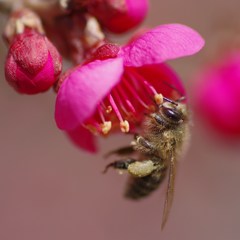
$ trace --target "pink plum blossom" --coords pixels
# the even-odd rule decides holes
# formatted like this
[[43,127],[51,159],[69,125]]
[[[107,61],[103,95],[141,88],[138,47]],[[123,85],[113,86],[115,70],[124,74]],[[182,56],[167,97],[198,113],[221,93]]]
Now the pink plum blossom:
[[5,65],[5,75],[6,79],[9,83],[11,85],[20,93],[31,94],[39,93],[47,90],[54,84],[61,72],[62,66],[62,60],[57,50],[47,38],[46,36],[32,29],[26,28],[22,34],[16,34],[11,43]]
[[98,20],[105,28],[114,33],[122,33],[127,31],[135,27],[141,23],[144,19],[147,13],[148,9],[148,0],[125,0],[121,1],[117,0],[88,0],[88,9],[90,13],[98,19]]
[[55,117],[57,125],[60,129],[67,131],[71,139],[80,147],[93,152],[97,149],[94,135],[98,134],[102,135],[106,135],[119,129],[123,132],[133,131],[140,124],[146,112],[154,111],[154,99],[156,100],[160,92],[163,96],[175,99],[185,95],[184,89],[180,81],[174,72],[166,65],[162,62],[172,59],[193,54],[199,51],[203,47],[204,42],[200,35],[192,29],[186,26],[178,24],[168,24],[159,26],[149,31],[122,47],[119,47],[113,44],[106,44],[99,48],[97,50],[90,60],[83,65],[78,66],[67,73],[59,82],[62,82],[57,95],[55,113]]
[[240,109],[239,105],[240,101],[240,50],[233,50],[228,52],[223,55],[216,61],[203,70],[199,76],[193,91],[196,107],[197,112],[202,119],[218,133],[225,137],[232,137],[230,138],[240,137]]

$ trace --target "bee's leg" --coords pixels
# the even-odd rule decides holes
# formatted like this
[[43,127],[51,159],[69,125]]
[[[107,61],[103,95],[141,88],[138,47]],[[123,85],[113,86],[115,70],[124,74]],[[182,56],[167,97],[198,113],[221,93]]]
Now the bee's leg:
[[127,159],[115,161],[107,165],[104,170],[103,173],[106,173],[109,168],[111,167],[115,169],[126,170],[133,176],[136,177],[144,177],[149,175],[156,169],[156,165],[155,164],[152,160],[148,160],[140,161],[133,159],[129,158]]
[[127,170],[129,165],[135,162],[136,162],[136,160],[131,158],[128,158],[126,159],[115,161],[107,165],[104,170],[103,173],[106,173],[109,168],[111,167],[117,169]]
[[122,147],[118,149],[116,149],[112,151],[111,151],[104,155],[105,159],[106,158],[114,154],[121,156],[128,155],[132,154],[135,151],[133,146],[129,145],[129,146]]
[[140,136],[136,139],[138,140],[136,141],[144,147],[149,149],[153,149],[154,148],[152,144],[147,140],[141,136]]
[[132,146],[133,146],[135,150],[138,150],[146,152],[155,152],[155,146],[149,141],[143,137],[138,135],[134,138],[136,139],[132,142]]

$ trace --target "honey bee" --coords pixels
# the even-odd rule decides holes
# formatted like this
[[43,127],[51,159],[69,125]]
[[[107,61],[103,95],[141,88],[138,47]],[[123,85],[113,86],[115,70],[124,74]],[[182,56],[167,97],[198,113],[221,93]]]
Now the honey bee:
[[125,197],[136,200],[147,196],[159,187],[165,178],[168,178],[166,194],[162,219],[161,229],[163,229],[167,221],[171,207],[173,202],[175,179],[177,163],[177,159],[181,158],[189,139],[189,119],[186,103],[181,103],[183,98],[175,101],[162,97],[162,103],[158,105],[157,111],[156,111],[145,116],[143,123],[141,134],[135,135],[134,139],[129,146],[121,148],[110,153],[111,154],[116,154],[120,156],[125,156],[123,159],[113,162],[107,165],[104,171],[105,173],[109,167],[121,170],[127,170],[130,175],[129,181],[126,188]]

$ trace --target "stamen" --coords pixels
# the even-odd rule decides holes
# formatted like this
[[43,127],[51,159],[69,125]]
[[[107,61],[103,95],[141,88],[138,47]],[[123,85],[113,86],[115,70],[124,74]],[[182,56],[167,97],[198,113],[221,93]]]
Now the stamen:
[[159,105],[163,103],[163,100],[176,104],[176,102],[172,100],[165,97],[163,97],[163,95],[157,92],[155,88],[144,79],[140,76],[139,75],[139,79],[142,80],[145,85],[154,95],[154,99],[157,104]]
[[122,122],[120,122],[120,127],[121,131],[125,133],[129,132],[130,129],[129,122],[126,120]]
[[136,111],[130,100],[128,98],[125,93],[121,87],[122,86],[118,86],[117,90],[118,90],[120,94],[123,98],[124,99],[125,99],[127,105],[132,113],[136,113]]
[[142,100],[139,96],[137,92],[135,90],[129,83],[126,79],[123,79],[123,84],[125,84],[126,88],[128,88],[131,93],[132,93],[135,98],[144,108],[148,109],[148,105],[144,102]]
[[[106,121],[101,107],[99,104],[98,107],[97,107],[100,118],[102,122],[99,126],[98,129],[102,130],[101,131],[104,135],[109,134],[107,133],[111,130],[112,124],[112,122],[110,121]],[[104,108],[104,105],[103,106]]]
[[157,92],[154,87],[150,84],[144,79],[143,82],[145,85],[146,86],[150,89],[153,94],[157,94]]
[[130,124],[138,124],[144,117],[144,113],[155,112],[159,105],[161,105],[166,101],[172,102],[170,101],[172,100],[164,98],[162,94],[157,92],[154,85],[150,82],[150,83],[134,69],[129,68],[128,71],[125,71],[120,83],[116,87],[112,89],[111,93],[98,104],[97,111],[93,117],[86,122],[86,127],[96,134],[96,133],[104,135],[108,134],[112,129],[114,130],[119,127],[122,132],[126,133],[130,131]]
[[[134,77],[134,78],[131,76],[129,76],[132,81],[139,86],[139,90],[142,89],[144,89],[141,93],[144,95],[145,99],[152,101],[153,100],[152,97],[152,93],[153,93],[151,89],[149,87],[150,83],[149,86],[148,84],[146,89],[146,83],[145,85],[144,81],[146,81],[144,77],[142,76],[137,72],[133,70],[131,70],[131,75],[135,76]],[[148,90],[146,92],[145,89]],[[143,99],[143,95],[141,98]],[[137,82],[136,80],[137,78]]]
[[106,109],[106,113],[108,114],[112,112],[112,108],[109,104]]
[[108,134],[111,129],[112,125],[112,122],[110,121],[105,121],[104,123],[100,125],[102,133],[105,135]]
[[109,104],[106,108],[106,106],[103,101],[102,103],[101,101],[101,105],[105,112],[108,114],[112,112],[112,108]]
[[143,83],[145,87],[147,87],[148,92],[151,94],[153,94],[154,99],[157,105],[161,105],[163,102],[163,95],[157,92],[155,88],[141,76],[141,75],[134,71],[131,72],[136,76],[138,80]]
[[100,118],[103,123],[105,122],[105,117],[104,116],[101,108],[99,104],[98,107],[97,107]]
[[113,94],[117,101],[118,102],[119,102],[121,108],[126,115],[128,115],[128,112],[124,106],[123,102],[121,98],[116,90],[113,90]]
[[163,102],[163,95],[161,94],[155,94],[154,97],[154,99],[157,105],[161,105]]
[[129,132],[130,128],[129,126],[129,122],[127,120],[123,120],[122,116],[113,98],[111,94],[110,94],[108,98],[109,98],[109,101],[112,106],[112,107],[116,114],[120,122],[120,127],[121,131],[125,133],[128,132]]
[[110,104],[111,104],[113,109],[117,116],[120,122],[123,122],[123,119],[119,110],[111,94],[108,96],[109,100]]
[[163,103],[163,99],[164,99],[162,94],[158,93],[154,87],[145,80],[143,82],[154,95],[154,99],[157,105],[161,105]]
[[90,122],[92,123],[83,124],[81,125],[90,131],[93,135],[98,135],[99,133],[100,131],[101,133],[101,129],[98,123],[96,122]]

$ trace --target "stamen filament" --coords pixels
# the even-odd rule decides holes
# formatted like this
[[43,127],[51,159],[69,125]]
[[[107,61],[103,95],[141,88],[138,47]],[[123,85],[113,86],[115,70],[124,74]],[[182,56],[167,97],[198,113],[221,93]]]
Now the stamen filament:
[[157,104],[159,105],[163,103],[163,95],[157,92],[155,88],[148,82],[139,74],[134,71],[131,72],[136,76],[138,80],[143,83],[145,87],[147,87],[148,92],[151,94],[153,94],[154,99],[156,103]]
[[112,108],[109,104],[106,108],[106,106],[104,102],[101,102],[101,105],[105,112],[106,113],[108,114],[112,112]]
[[126,103],[129,108],[131,112],[136,113],[136,111],[130,100],[128,98],[123,90],[120,86],[118,86],[118,90],[120,94],[123,98],[124,100],[125,98]]
[[115,97],[116,99],[119,103],[121,108],[127,116],[128,114],[128,112],[124,106],[123,102],[121,98],[116,90],[113,90],[114,99]]
[[120,122],[123,122],[123,119],[119,110],[111,94],[108,96],[109,101],[113,108],[113,109],[117,116]]
[[102,103],[100,106],[100,103],[97,108],[98,109],[98,113],[102,122],[101,124],[97,123],[95,123],[95,127],[96,125],[99,132],[100,130],[104,135],[108,134],[108,133],[111,129],[112,125],[111,121],[106,121],[103,113],[101,105],[104,105]]
[[[147,91],[144,91],[146,86],[144,83],[145,79],[144,77],[143,77],[137,72],[133,70],[130,70],[131,74],[128,74],[128,78],[136,85],[138,86],[138,94],[140,97],[140,92],[142,94],[141,99],[144,99],[144,97],[146,101],[151,100],[152,102],[152,98],[151,96],[152,94],[152,90],[151,92],[147,86]],[[140,91],[141,90],[143,91]]]
[[140,122],[144,117],[144,112],[152,112],[156,111],[157,107],[162,104],[166,100],[161,93],[158,93],[153,82],[148,82],[148,79],[143,76],[137,71],[135,69],[129,68],[128,71],[125,71],[120,83],[101,101],[97,107],[97,111],[94,115],[94,118],[86,122],[87,127],[91,128],[90,130],[104,135],[108,134],[111,129],[115,130],[119,126],[121,131],[126,133],[130,131],[130,123],[131,127]]
[[104,123],[105,121],[105,117],[104,116],[100,105],[98,105],[97,110],[98,108],[98,113],[102,122]]
[[123,120],[122,116],[113,98],[111,94],[108,97],[109,101],[113,108],[113,109],[115,112],[120,122],[120,127],[121,131],[126,133],[127,132],[128,132],[130,128],[129,125],[128,121],[127,120]]
[[149,108],[147,104],[144,102],[142,100],[136,92],[135,90],[129,83],[126,79],[123,79],[123,84],[125,84],[126,88],[130,89],[129,90],[142,106],[147,109]]

